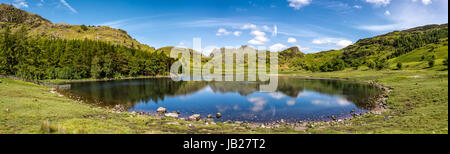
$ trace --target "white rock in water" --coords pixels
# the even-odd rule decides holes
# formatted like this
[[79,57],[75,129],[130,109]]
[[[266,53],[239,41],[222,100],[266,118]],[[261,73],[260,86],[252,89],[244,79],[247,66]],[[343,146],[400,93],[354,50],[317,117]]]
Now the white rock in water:
[[166,113],[167,111],[167,109],[162,107],[159,107],[157,110],[158,113]]
[[168,113],[164,115],[167,117],[176,118],[178,118],[179,115],[176,113]]

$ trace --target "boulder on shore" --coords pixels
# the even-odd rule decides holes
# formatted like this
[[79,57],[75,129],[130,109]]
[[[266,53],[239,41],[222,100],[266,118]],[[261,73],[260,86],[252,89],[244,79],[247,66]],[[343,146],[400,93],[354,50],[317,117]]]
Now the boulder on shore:
[[336,116],[332,115],[334,116],[331,116],[331,117],[333,121],[337,121],[338,120]]
[[206,117],[208,117],[208,119],[212,119],[213,117],[214,116],[210,114]]
[[162,107],[159,107],[156,111],[159,113],[166,113],[167,111],[167,109]]
[[189,117],[190,122],[191,121],[199,121],[201,117],[201,115],[197,114],[195,114]]
[[217,113],[216,115],[216,119],[217,117],[218,119],[222,117],[222,114],[221,113]]

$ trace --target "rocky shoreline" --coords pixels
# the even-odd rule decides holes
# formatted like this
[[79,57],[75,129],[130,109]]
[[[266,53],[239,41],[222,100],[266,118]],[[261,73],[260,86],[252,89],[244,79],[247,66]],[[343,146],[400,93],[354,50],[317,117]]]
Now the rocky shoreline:
[[[350,111],[349,115],[343,118],[339,118],[335,115],[329,116],[327,120],[320,120],[312,121],[312,120],[292,122],[281,119],[276,121],[263,123],[251,122],[233,121],[235,122],[229,120],[224,122],[225,123],[234,125],[239,126],[245,126],[249,127],[253,129],[258,128],[262,128],[269,129],[287,127],[295,129],[296,131],[301,130],[306,130],[310,128],[330,126],[341,124],[348,125],[350,120],[354,118],[363,116],[367,114],[381,115],[385,111],[388,109],[387,104],[387,99],[389,98],[389,94],[392,90],[392,88],[384,87],[383,85],[379,84],[374,81],[370,81],[367,83],[373,86],[382,91],[381,94],[369,99],[368,104],[374,104],[368,112],[358,113],[354,110]],[[128,112],[125,106],[117,105],[111,108],[107,107],[106,109],[119,113],[123,113],[124,112],[132,114],[133,116],[144,117],[149,117],[151,116],[160,118],[164,117],[171,118],[184,121],[193,122],[197,122],[202,121],[206,125],[216,125],[214,118],[220,119],[222,116],[221,112],[214,115],[208,115],[207,117],[203,117],[199,114],[194,113],[188,117],[180,117],[180,112],[168,112],[167,109],[161,107],[156,110],[156,114],[152,114],[148,112],[136,112],[138,111]],[[54,88],[52,88],[50,93],[55,93],[62,97],[63,95]],[[81,103],[85,102],[80,98],[76,98],[68,96],[68,97]],[[169,124],[175,125],[180,123],[174,122]],[[95,106],[94,103],[90,105]]]

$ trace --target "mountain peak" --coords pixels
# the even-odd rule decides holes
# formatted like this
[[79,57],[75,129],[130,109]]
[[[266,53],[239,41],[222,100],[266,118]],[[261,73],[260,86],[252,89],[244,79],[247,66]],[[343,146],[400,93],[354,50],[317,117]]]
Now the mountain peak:
[[295,53],[301,53],[300,49],[296,46],[294,47],[292,47],[286,50],[289,50]]
[[296,47],[292,47],[285,50],[281,52],[280,53],[280,58],[283,59],[293,59],[295,57],[301,57],[305,56],[305,54],[301,52],[299,48],[295,46]]
[[38,15],[26,12],[11,5],[5,4],[1,3],[3,4],[0,4],[0,22],[11,23],[19,24],[23,24],[34,27],[41,26],[39,25],[51,23],[50,21]]
[[9,4],[1,3],[0,6],[0,8],[11,8],[9,9],[14,8],[15,8],[15,7]]

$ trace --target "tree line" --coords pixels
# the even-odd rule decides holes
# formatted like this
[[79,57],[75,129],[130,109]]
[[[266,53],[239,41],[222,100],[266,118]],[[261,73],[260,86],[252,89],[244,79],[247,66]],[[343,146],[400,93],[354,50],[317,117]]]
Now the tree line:
[[394,40],[393,46],[396,49],[394,53],[388,57],[389,59],[397,57],[412,51],[415,49],[419,48],[431,43],[439,44],[440,40],[440,39],[448,37],[448,30],[442,29],[435,29],[437,30],[426,31],[422,33],[415,33],[403,35],[400,36],[400,38]]
[[60,79],[107,78],[118,78],[126,76],[153,75],[165,74],[169,71],[170,65],[175,61],[164,53],[142,51],[137,49],[133,49],[118,45],[113,45],[109,43],[105,42],[89,40],[67,40],[52,38],[53,39],[34,37],[29,37],[28,32],[24,27],[20,28],[14,32],[7,26],[0,34],[0,74],[8,75],[12,75],[23,78],[40,80],[47,79]]

